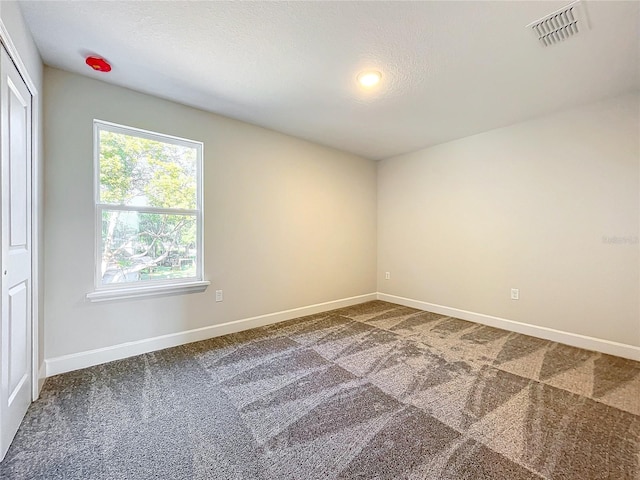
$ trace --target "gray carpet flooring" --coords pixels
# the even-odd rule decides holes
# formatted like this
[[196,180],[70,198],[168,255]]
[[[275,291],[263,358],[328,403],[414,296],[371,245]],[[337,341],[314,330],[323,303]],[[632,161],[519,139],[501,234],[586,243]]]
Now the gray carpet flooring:
[[92,479],[441,479],[445,480],[640,479],[640,363],[583,350],[388,303],[377,301],[152,353],[49,378],[38,401],[32,405],[0,469],[1,479]]

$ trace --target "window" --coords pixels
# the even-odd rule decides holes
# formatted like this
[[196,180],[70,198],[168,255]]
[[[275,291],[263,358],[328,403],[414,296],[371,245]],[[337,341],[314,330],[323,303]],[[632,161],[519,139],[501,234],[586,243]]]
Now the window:
[[202,223],[202,143],[117,125],[95,120],[94,135],[96,217],[96,290],[87,296],[93,301],[142,295],[151,295],[194,290],[203,291],[208,283],[203,281]]

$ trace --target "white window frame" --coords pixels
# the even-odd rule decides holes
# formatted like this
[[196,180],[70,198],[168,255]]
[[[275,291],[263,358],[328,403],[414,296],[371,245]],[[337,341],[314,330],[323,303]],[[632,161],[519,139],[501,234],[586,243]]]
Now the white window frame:
[[[204,146],[201,142],[95,119],[93,123],[94,190],[95,225],[94,230],[95,243],[94,274],[94,291],[87,294],[87,299],[94,302],[128,298],[162,296],[204,291],[211,282],[204,280],[204,247],[203,237],[204,223],[203,194],[203,160]],[[138,207],[100,203],[100,131],[107,131],[197,149],[196,170],[196,209],[177,209],[142,206]],[[121,283],[103,285],[101,268],[102,256],[102,215],[104,210],[132,211],[146,213],[195,215],[197,228],[196,243],[197,250],[196,261],[196,277],[181,279],[148,280],[143,282]]]

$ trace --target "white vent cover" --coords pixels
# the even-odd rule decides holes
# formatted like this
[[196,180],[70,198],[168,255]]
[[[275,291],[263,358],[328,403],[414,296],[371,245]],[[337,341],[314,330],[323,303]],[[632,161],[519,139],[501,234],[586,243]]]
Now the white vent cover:
[[589,29],[589,25],[585,7],[582,1],[578,0],[546,16],[527,25],[539,40],[542,46],[550,46],[563,41],[585,30]]

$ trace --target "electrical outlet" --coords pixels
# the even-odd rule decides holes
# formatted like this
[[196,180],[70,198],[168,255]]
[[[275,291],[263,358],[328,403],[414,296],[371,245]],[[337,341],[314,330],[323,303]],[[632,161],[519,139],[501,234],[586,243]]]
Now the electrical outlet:
[[511,299],[514,300],[519,300],[519,289],[515,288],[512,288],[511,291]]
[[385,279],[388,280],[390,279],[390,272],[386,272],[385,275]]
[[223,291],[221,290],[216,290],[215,294],[216,296],[215,301],[218,302],[222,302],[223,300]]

